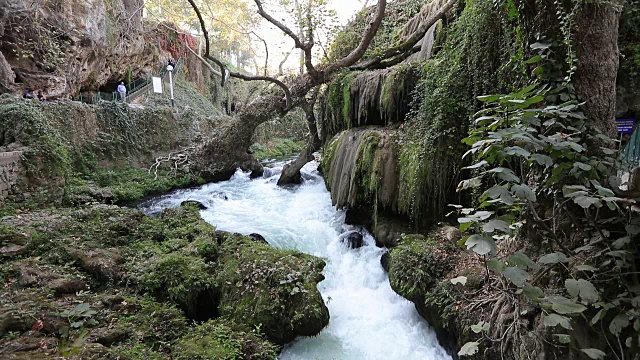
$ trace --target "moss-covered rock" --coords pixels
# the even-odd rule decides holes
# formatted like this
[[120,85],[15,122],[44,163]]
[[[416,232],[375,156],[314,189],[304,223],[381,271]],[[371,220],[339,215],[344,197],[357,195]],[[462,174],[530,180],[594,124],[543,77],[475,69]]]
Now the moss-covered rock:
[[206,360],[210,359],[227,360],[272,360],[276,358],[278,349],[275,345],[263,339],[259,333],[250,331],[242,330],[235,324],[218,320],[211,320],[202,324],[198,325],[179,341],[175,349],[175,354],[172,359],[179,360]]
[[317,283],[324,279],[321,272],[325,265],[324,261],[318,258],[292,251],[276,250],[265,244],[256,242],[244,236],[231,234],[226,236],[222,246],[218,271],[216,281],[220,290],[220,314],[237,322],[260,328],[271,341],[281,344],[291,341],[297,336],[310,336],[318,334],[329,322],[329,313],[317,288]]

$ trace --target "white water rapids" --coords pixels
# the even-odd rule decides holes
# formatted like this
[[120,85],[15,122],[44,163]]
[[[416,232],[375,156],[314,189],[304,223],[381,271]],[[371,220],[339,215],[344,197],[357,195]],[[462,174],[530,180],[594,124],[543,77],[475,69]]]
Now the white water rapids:
[[[316,337],[300,337],[285,347],[278,359],[285,360],[443,360],[451,358],[438,343],[434,332],[419,315],[412,303],[393,292],[387,276],[379,261],[385,250],[375,246],[375,241],[371,235],[365,234],[366,246],[356,249],[350,249],[339,241],[340,234],[355,228],[344,224],[344,213],[334,208],[323,180],[316,171],[317,163],[310,163],[302,170],[306,180],[303,185],[289,189],[279,188],[276,184],[282,166],[266,169],[265,177],[252,180],[240,171],[229,181],[205,185],[198,188],[177,191],[148,203],[145,209],[153,213],[163,208],[179,206],[183,200],[196,199],[210,208],[201,212],[202,217],[220,230],[246,234],[259,233],[274,247],[296,250],[326,259],[325,278],[318,286],[330,313],[330,324]],[[226,201],[219,193],[226,195]]]

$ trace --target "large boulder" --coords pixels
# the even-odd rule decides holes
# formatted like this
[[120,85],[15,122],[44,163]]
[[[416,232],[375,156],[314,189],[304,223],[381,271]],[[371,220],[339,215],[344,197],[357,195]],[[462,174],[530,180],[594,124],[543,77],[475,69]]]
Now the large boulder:
[[284,344],[291,341],[297,336],[315,336],[329,323],[329,313],[316,286],[325,277],[321,274],[325,264],[322,259],[293,251],[279,250],[237,234],[229,234],[223,243],[216,276],[216,280],[220,293],[220,315],[253,327],[261,327],[268,339],[278,344]]

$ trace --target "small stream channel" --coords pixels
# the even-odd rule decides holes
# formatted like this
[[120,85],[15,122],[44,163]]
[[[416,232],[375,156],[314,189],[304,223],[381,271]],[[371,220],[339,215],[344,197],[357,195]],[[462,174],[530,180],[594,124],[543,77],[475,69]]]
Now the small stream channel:
[[325,278],[318,286],[330,313],[330,324],[316,337],[300,337],[284,348],[279,360],[383,360],[447,360],[452,359],[438,343],[434,332],[418,314],[413,304],[391,290],[387,274],[379,263],[384,250],[375,246],[375,241],[371,235],[363,231],[366,245],[358,249],[350,249],[340,241],[340,234],[357,229],[344,223],[344,213],[334,208],[323,180],[317,171],[317,163],[308,163],[303,170],[304,185],[289,189],[279,188],[276,184],[283,162],[271,164],[262,178],[251,180],[248,175],[238,171],[230,181],[204,185],[198,188],[177,191],[152,200],[144,205],[145,211],[153,213],[167,207],[178,207],[183,200],[196,199],[210,208],[201,212],[201,217],[221,230],[246,234],[260,233],[273,247],[296,250],[326,259]]

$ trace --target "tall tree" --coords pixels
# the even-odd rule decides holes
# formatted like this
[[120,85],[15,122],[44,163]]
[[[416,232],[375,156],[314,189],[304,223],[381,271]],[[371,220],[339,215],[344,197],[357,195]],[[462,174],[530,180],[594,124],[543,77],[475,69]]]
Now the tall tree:
[[[219,68],[223,79],[230,77],[250,81],[258,80],[272,83],[258,97],[240,107],[232,120],[228,122],[211,138],[199,147],[194,153],[189,155],[191,170],[197,172],[206,179],[212,181],[226,179],[233,175],[237,167],[251,171],[255,175],[262,173],[262,166],[247,151],[251,143],[253,134],[257,126],[269,120],[286,113],[294,107],[304,104],[308,93],[316,87],[331,81],[340,70],[354,66],[362,68],[358,63],[364,56],[382,22],[385,12],[387,0],[379,0],[357,46],[345,56],[329,63],[314,64],[313,57],[314,37],[308,33],[302,38],[297,33],[265,11],[262,0],[254,0],[259,14],[293,40],[296,48],[304,52],[305,73],[282,81],[274,77],[249,75],[241,72],[229,71],[223,63],[211,53],[207,25],[195,0],[188,0],[200,23],[205,42],[205,50],[203,58],[216,64]],[[451,9],[456,0],[449,0],[433,17],[424,22],[407,40],[403,38],[402,45],[393,46],[393,51],[387,52],[377,57],[374,64],[378,66],[386,60],[393,60],[415,51],[415,44],[423,37],[426,30]],[[282,183],[295,181],[295,175],[292,181],[282,181]]]
[[616,134],[615,118],[616,100],[616,81],[619,63],[618,35],[619,21],[623,6],[624,0],[597,0],[582,2],[581,6],[577,8],[575,39],[575,48],[577,63],[575,78],[575,85],[577,93],[585,103],[584,108],[587,115],[596,125],[600,130],[612,136]]

